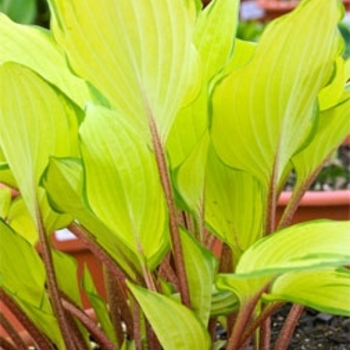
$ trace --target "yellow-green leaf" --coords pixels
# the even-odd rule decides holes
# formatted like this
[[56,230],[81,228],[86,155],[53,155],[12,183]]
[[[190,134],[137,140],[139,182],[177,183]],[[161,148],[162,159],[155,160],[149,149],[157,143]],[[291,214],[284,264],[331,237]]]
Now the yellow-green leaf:
[[214,279],[217,263],[215,256],[209,251],[202,247],[191,234],[181,229],[180,234],[184,258],[187,280],[188,282],[192,309],[203,323],[205,326],[208,322],[211,308],[212,292],[211,287],[214,283]]
[[163,192],[154,155],[130,121],[119,114],[105,108],[89,105],[85,119],[80,129],[81,143],[81,149],[85,171],[85,188],[87,200],[92,211],[128,245],[131,250],[142,259],[146,258],[150,266],[154,267],[159,263],[159,259],[164,255],[169,246],[169,241],[167,225],[167,214]]
[[350,311],[349,297],[350,293],[350,270],[343,268],[327,268],[319,271],[303,271],[285,274],[278,278],[274,281],[268,294],[264,295],[264,299],[268,301],[286,301],[301,304],[318,310],[322,312],[350,317]]
[[43,185],[48,193],[50,204],[56,210],[62,213],[69,213],[75,217],[83,226],[87,228],[92,236],[90,239],[95,240],[115,261],[120,267],[130,278],[134,278],[136,272],[141,270],[137,258],[123,241],[94,214],[86,203],[84,198],[83,187],[84,186],[83,179],[84,174],[81,162],[77,159],[63,159],[51,158],[49,165],[42,180]]
[[238,259],[243,252],[261,237],[262,232],[263,214],[263,197],[260,184],[251,175],[244,172],[231,169],[221,162],[212,148],[209,153],[209,158],[207,164],[205,201],[205,221],[212,231],[232,248],[234,252],[234,258]]
[[318,93],[330,80],[333,69],[333,64],[341,49],[341,38],[337,29],[337,24],[343,14],[337,1],[321,0],[313,1],[302,1],[299,7],[288,16],[282,17],[270,24],[264,32],[251,59],[239,69],[235,70],[215,88],[213,99],[213,122],[212,133],[214,145],[223,161],[233,167],[245,170],[255,176],[266,189],[280,179],[291,157],[309,139],[314,127]]
[[207,82],[227,64],[232,54],[235,41],[236,28],[238,23],[238,16],[239,0],[215,0],[201,12],[198,17],[195,28],[193,41],[200,54],[203,64],[203,74],[204,78]]
[[79,153],[77,141],[78,121],[81,111],[77,108],[57,90],[32,71],[18,64],[12,63],[7,63],[0,66],[0,89],[2,98],[0,105],[0,145],[25,202],[33,221],[36,223],[37,217],[37,187],[43,171],[48,163],[48,159],[50,155],[65,156],[73,156]]
[[128,282],[127,285],[140,305],[156,334],[164,350],[189,350],[209,350],[211,343],[209,335],[203,324],[190,309],[168,297],[148,290]]
[[148,127],[148,119],[152,118],[156,121],[161,138],[165,141],[176,114],[184,101],[193,98],[199,82],[197,55],[192,44],[193,17],[184,1],[162,0],[150,0],[136,1],[123,0],[117,1],[107,0],[102,3],[91,0],[73,0],[68,2],[64,0],[51,0],[52,20],[52,28],[55,39],[65,49],[70,63],[79,76],[84,77],[106,96],[113,107],[123,112],[125,118],[131,118],[137,122],[143,135],[149,138]]
[[330,266],[339,266],[350,264],[350,251],[348,248],[350,244],[350,221],[335,221],[319,220],[300,224],[289,227],[260,240],[250,247],[242,256],[236,268],[236,273],[241,274],[268,275],[296,270],[320,268]]
[[42,28],[31,26],[26,26],[14,23],[8,18],[0,13],[0,64],[7,62],[15,62],[25,66],[31,69],[55,86],[72,99],[78,105],[83,108],[87,101],[94,100],[93,94],[84,80],[75,76],[69,67],[64,53],[54,40],[50,32]]

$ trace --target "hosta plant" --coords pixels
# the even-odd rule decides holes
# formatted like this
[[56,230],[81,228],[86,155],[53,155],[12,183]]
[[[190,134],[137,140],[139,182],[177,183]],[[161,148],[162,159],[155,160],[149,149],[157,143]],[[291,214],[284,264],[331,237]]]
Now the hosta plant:
[[[20,320],[39,349],[90,349],[89,334],[104,349],[195,349],[246,349],[250,343],[257,349],[268,349],[270,340],[270,316],[287,301],[295,304],[275,346],[279,350],[286,348],[298,316],[304,305],[331,314],[350,316],[349,294],[350,282],[350,223],[323,220],[291,226],[290,222],[301,198],[325,161],[349,133],[350,91],[346,84],[350,66],[342,57],[344,45],[337,26],[344,13],[341,2],[334,0],[304,0],[294,12],[269,24],[258,44],[235,39],[239,0],[214,0],[203,10],[200,0],[103,0],[50,0],[51,30],[16,24],[4,15],[0,16],[0,75],[1,89],[0,112],[0,180],[20,194],[12,201],[8,189],[1,189],[0,253],[0,298]],[[80,281],[76,278],[76,261],[52,247],[51,236],[55,230],[67,228],[92,251],[103,266],[107,298],[98,295],[87,267]],[[298,176],[292,197],[281,220],[275,220],[276,203],[286,178],[293,169]],[[24,345],[1,313],[0,321],[12,337],[0,339],[4,349],[22,349]],[[83,310],[79,292],[80,283],[90,301],[97,323]],[[227,340],[216,340],[215,329],[219,323],[227,332]],[[213,245],[221,247],[212,253]]]

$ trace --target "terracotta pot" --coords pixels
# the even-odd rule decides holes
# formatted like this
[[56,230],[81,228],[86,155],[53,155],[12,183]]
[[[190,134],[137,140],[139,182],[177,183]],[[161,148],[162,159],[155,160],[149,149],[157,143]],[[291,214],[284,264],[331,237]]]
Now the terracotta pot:
[[348,135],[345,139],[342,144],[344,145],[348,145],[349,147],[350,143],[350,135]]
[[[338,190],[336,191],[310,191],[306,193],[301,202],[296,213],[295,214],[292,223],[298,223],[310,220],[321,219],[346,220],[350,220],[350,190]],[[280,218],[288,201],[291,196],[291,192],[283,192],[278,203],[277,214],[277,220]]]
[[[292,0],[288,1],[282,0],[257,0],[258,5],[265,11],[264,21],[269,21],[279,17],[291,11],[298,5],[300,1],[298,0]],[[344,7],[348,12],[350,9],[350,0],[343,0]]]
[[287,1],[273,0],[257,0],[258,5],[264,10],[265,14],[263,20],[266,21],[270,21],[283,15],[291,11],[299,4],[298,0]]

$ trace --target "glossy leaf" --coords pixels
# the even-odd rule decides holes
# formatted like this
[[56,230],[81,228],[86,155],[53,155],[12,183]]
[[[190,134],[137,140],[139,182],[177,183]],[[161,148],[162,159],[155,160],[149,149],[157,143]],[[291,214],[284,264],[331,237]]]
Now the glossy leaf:
[[18,198],[12,203],[7,220],[10,226],[23,237],[34,246],[38,240],[38,232],[34,222],[32,218],[29,213],[23,198]]
[[77,305],[81,307],[82,305],[79,289],[78,273],[77,268],[78,268],[77,261],[74,257],[64,253],[57,250],[52,250],[54,266],[56,273],[58,285],[60,289]]
[[10,206],[11,200],[11,191],[9,188],[5,187],[1,187],[1,184],[0,186],[0,218],[5,219],[5,217],[7,217]]
[[87,101],[94,100],[93,94],[84,80],[74,75],[67,64],[66,58],[64,52],[54,41],[50,32],[42,28],[31,26],[24,26],[13,22],[4,15],[0,13],[0,44],[1,48],[0,55],[0,64],[7,62],[15,62],[31,69],[41,76],[46,80],[57,87],[78,105],[83,108]]
[[143,260],[145,258],[152,269],[157,265],[169,246],[169,239],[167,231],[167,215],[163,193],[153,152],[151,152],[146,143],[142,140],[130,121],[124,119],[119,114],[106,109],[90,105],[80,131],[81,141],[81,149],[85,171],[85,188],[87,200],[92,210],[131,250]]
[[48,162],[48,158],[52,155],[65,156],[78,154],[77,134],[79,110],[75,107],[64,96],[27,68],[13,63],[7,63],[0,66],[0,78],[2,99],[0,106],[0,144],[34,223],[37,219],[36,190],[40,177]]
[[45,289],[46,277],[45,270],[42,261],[34,247],[5,223],[4,221],[0,219],[0,236],[1,244],[7,248],[1,250],[0,259],[0,286],[16,301],[26,314],[48,338],[52,340],[59,348],[64,348],[64,343],[58,325],[57,320],[54,315],[51,304]]
[[213,285],[217,262],[213,254],[209,251],[203,248],[195,239],[191,234],[181,229],[181,239],[186,271],[186,273],[190,294],[191,306],[193,310],[205,326],[209,319],[210,311],[211,307],[212,293],[210,286]]
[[107,97],[113,107],[123,112],[125,118],[132,118],[140,127],[141,133],[148,138],[148,119],[152,117],[156,122],[161,138],[165,141],[176,114],[185,101],[193,99],[200,81],[196,59],[196,53],[191,43],[193,26],[193,18],[184,1],[159,0],[147,0],[136,3],[128,0],[115,1],[111,0],[104,1],[103,6],[98,2],[78,0],[67,2],[63,0],[51,0],[52,18],[52,28],[55,38],[67,53],[69,61],[75,71],[90,82]]
[[197,98],[190,104],[180,110],[173,124],[167,139],[166,148],[170,163],[171,169],[176,169],[190,154],[204,136],[208,129],[208,95],[207,88],[205,85],[202,89]]
[[[34,246],[38,241],[38,232],[34,222],[29,213],[25,203],[22,197],[18,197],[11,205],[8,215],[7,221],[10,225],[12,227],[28,241]],[[38,188],[38,200],[44,225],[48,233],[50,234],[56,230],[63,228],[70,224],[73,220],[72,215],[58,213],[52,210],[48,202],[45,191],[41,188]]]
[[343,94],[344,86],[348,78],[346,75],[346,71],[345,63],[343,58],[339,56],[334,65],[334,70],[332,79],[330,84],[329,84],[319,92],[319,102],[320,106],[319,107],[321,111],[325,110],[334,106],[338,104]]
[[208,133],[205,133],[186,160],[178,168],[174,175],[175,181],[174,181],[184,203],[185,208],[192,212],[197,220],[201,220],[203,208],[205,181],[205,171],[207,160],[209,143],[210,141]]
[[44,267],[40,258],[36,251],[30,244],[7,225],[4,221],[0,219],[0,237],[2,246],[7,248],[1,250],[0,259],[0,282],[2,286],[12,294],[25,301],[39,308],[45,293],[44,289],[46,278]]
[[227,291],[220,291],[216,289],[218,288],[212,288],[214,289],[212,297],[212,303],[210,315],[212,316],[216,316],[227,315],[232,313],[238,310],[239,306],[239,301],[235,294],[232,293]]
[[168,297],[156,293],[135,285],[128,282],[127,285],[140,305],[156,334],[164,350],[170,350],[174,349],[181,350],[186,350],[190,349],[197,350],[201,350],[210,349],[211,343],[210,338],[203,324],[190,309]]
[[[267,190],[272,181],[277,183],[289,161],[291,156],[305,143],[313,132],[318,92],[328,83],[332,73],[333,63],[341,49],[341,38],[335,27],[341,16],[341,10],[336,1],[321,0],[319,1],[304,1],[291,14],[271,23],[264,32],[251,60],[245,65],[234,71],[215,89],[213,97],[213,120],[212,133],[214,145],[223,161],[233,167],[247,171],[258,179]],[[323,18],[321,26],[319,18]],[[324,16],[325,11],[328,15]]]
[[119,265],[130,277],[134,277],[136,271],[142,269],[138,264],[137,257],[131,251],[122,240],[93,213],[84,200],[83,189],[83,171],[82,164],[76,159],[61,159],[51,158],[48,168],[44,175],[42,182],[48,193],[50,202],[53,208],[59,212],[72,214],[83,226],[87,228],[97,242],[112,256]]
[[334,268],[326,268],[315,273],[315,271],[304,271],[284,274],[280,277],[272,284],[271,289],[263,298],[268,301],[287,301],[305,305],[325,313],[329,313],[337,315],[350,316],[350,307],[349,303],[350,287],[350,270],[343,268],[336,269]]
[[219,0],[214,2],[199,13],[198,18],[195,23],[195,28],[193,36],[193,41],[199,53],[202,64],[203,77],[202,88],[198,96],[192,103],[181,110],[177,116],[169,135],[167,142],[167,148],[171,163],[172,168],[175,169],[185,160],[198,144],[208,128],[208,96],[210,92],[210,85],[212,77],[223,69],[229,60],[233,49],[236,23],[233,19],[237,17],[238,5],[238,1]]
[[238,15],[239,1],[235,0],[215,0],[201,12],[198,17],[195,28],[193,41],[200,54],[203,64],[204,78],[207,82],[227,64],[233,51],[235,40],[236,29],[238,22]]
[[205,201],[205,221],[212,231],[232,248],[236,259],[261,236],[262,230],[263,198],[260,185],[252,176],[241,171],[237,171],[229,168],[219,160],[214,150],[212,148],[209,153],[209,157],[207,165],[207,171]]
[[217,278],[216,284],[219,289],[228,290],[235,293],[238,299],[242,302],[253,296],[260,291],[267,285],[277,276],[292,272],[303,271],[312,271],[316,277],[318,272],[327,267],[348,265],[350,262],[350,255],[348,247],[350,243],[350,222],[346,221],[314,221],[293,226],[277,232],[265,238],[261,239],[251,246],[241,257],[237,265],[235,273],[229,274],[220,274]]
[[297,175],[297,183],[295,187],[302,186],[303,181],[307,180],[317,168],[321,166],[324,160],[330,156],[330,152],[335,150],[338,146],[346,137],[350,132],[350,94],[343,102],[330,109],[321,112],[319,122],[316,133],[311,143],[304,149],[292,158],[292,162],[295,168]]
[[348,248],[350,241],[350,221],[333,221],[321,220],[319,221],[309,222],[296,225],[287,228],[258,241],[243,254],[236,268],[236,273],[241,274],[268,275],[296,270],[320,268],[330,266],[339,266],[349,264],[350,260],[350,252]]

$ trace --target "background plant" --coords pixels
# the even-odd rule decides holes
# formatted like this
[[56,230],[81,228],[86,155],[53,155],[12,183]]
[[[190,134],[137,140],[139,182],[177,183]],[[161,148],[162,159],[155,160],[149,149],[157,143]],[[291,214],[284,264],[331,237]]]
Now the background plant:
[[[295,12],[270,24],[257,44],[235,39],[239,1],[215,0],[203,10],[200,1],[149,0],[140,2],[106,0],[102,9],[97,2],[52,0],[50,6],[52,19],[51,31],[15,24],[4,15],[0,16],[0,39],[3,50],[0,54],[1,103],[0,108],[0,180],[19,191],[20,196],[11,203],[9,191],[1,191],[1,240],[6,248],[1,255],[1,297],[22,321],[40,349],[52,349],[52,342],[60,349],[89,349],[88,334],[92,334],[103,349],[219,349],[223,344],[215,339],[215,327],[218,321],[228,329],[227,349],[245,348],[251,340],[259,350],[269,348],[269,316],[287,300],[323,311],[348,316],[349,270],[343,267],[349,264],[349,222],[316,221],[288,227],[302,196],[326,160],[349,133],[349,64],[342,56],[344,45],[337,26],[343,12],[337,0],[304,0]],[[75,261],[51,247],[51,232],[66,226],[84,242],[104,265],[107,301],[98,296],[87,268],[81,281],[77,280]],[[276,202],[288,175],[293,168],[298,177],[292,198],[280,223],[275,223]],[[285,349],[301,306],[295,306],[275,349]],[[97,327],[82,309],[78,283],[82,284],[101,326]],[[216,257],[210,249],[215,241],[223,242],[222,252]],[[23,348],[22,341],[13,335],[17,348]],[[7,340],[1,339],[5,347],[11,348]]]

